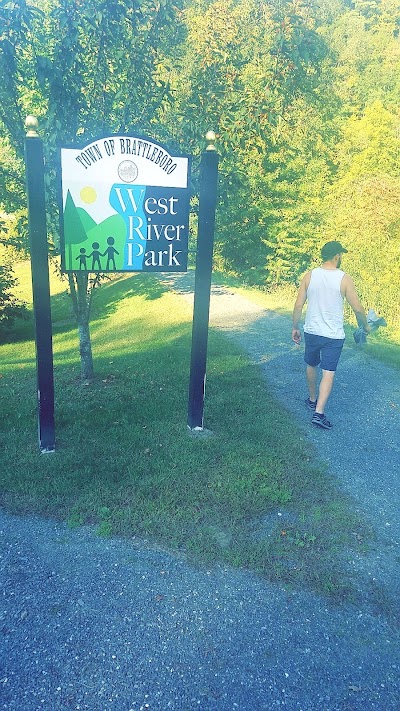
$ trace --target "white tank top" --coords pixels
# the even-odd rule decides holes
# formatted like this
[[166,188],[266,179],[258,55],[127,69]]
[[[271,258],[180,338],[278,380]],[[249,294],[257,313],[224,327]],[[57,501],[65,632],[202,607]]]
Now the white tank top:
[[341,283],[345,273],[341,270],[337,269],[333,270],[327,270],[319,267],[312,270],[310,282],[307,292],[307,308],[304,329],[307,333],[323,336],[335,339],[344,339],[345,335],[343,327],[343,297],[340,290]]

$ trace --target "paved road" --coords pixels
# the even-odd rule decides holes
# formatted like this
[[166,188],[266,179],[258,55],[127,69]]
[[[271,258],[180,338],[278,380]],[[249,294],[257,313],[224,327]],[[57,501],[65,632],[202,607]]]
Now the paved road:
[[[313,431],[303,407],[304,392],[300,385],[303,372],[302,351],[288,344],[288,321],[218,287],[212,297],[211,322],[244,347],[263,369],[269,386],[295,416],[342,486],[354,497],[361,512],[370,519],[378,535],[375,549],[367,558],[351,562],[363,577],[378,580],[386,611],[380,615],[368,602],[335,606],[315,594],[274,586],[248,573],[227,569],[199,570],[167,552],[127,542],[100,540],[89,527],[72,531],[64,525],[39,519],[21,519],[0,512],[0,578],[2,599],[0,634],[0,709],[22,711],[78,709],[89,711],[124,711],[144,709],[186,711],[251,711],[279,709],[310,711],[400,711],[400,637],[395,611],[398,587],[398,497],[399,388],[393,371],[367,359],[361,351],[346,349],[329,413],[336,426],[332,432]],[[174,284],[186,299],[189,285],[181,280]]]

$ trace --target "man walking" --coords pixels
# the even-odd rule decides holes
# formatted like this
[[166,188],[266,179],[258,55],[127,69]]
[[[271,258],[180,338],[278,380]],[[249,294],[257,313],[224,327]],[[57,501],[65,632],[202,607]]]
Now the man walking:
[[[304,327],[306,374],[309,396],[305,402],[306,406],[314,412],[311,424],[324,429],[331,429],[332,425],[325,416],[325,408],[332,389],[335,374],[345,337],[344,328],[343,301],[347,300],[354,312],[359,326],[363,327],[368,333],[371,329],[368,324],[365,311],[357,295],[353,281],[350,276],[340,269],[342,256],[347,250],[337,241],[330,241],[322,247],[321,254],[323,262],[322,266],[308,272],[301,281],[293,312],[292,340],[298,345],[301,340],[301,332],[299,327],[303,306],[307,300],[307,308]],[[318,390],[318,364],[322,370],[322,377]]]

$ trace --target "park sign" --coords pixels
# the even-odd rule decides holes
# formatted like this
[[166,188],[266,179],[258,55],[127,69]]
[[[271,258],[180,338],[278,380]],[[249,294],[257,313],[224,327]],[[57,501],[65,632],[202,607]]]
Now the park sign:
[[[187,245],[189,202],[188,185],[190,160],[188,156],[173,156],[162,146],[148,139],[131,136],[112,136],[92,141],[82,148],[62,148],[62,160],[60,203],[64,271],[78,272],[74,259],[85,276],[94,267],[102,271],[182,270],[187,261]],[[28,116],[26,120],[25,160],[35,333],[39,446],[42,453],[55,452],[54,391],[53,355],[45,189],[45,169],[43,143],[37,132],[38,124],[36,117]],[[210,130],[206,135],[207,145],[201,157],[193,320],[187,425],[191,431],[203,430],[203,423],[209,314],[218,172],[218,155],[214,146],[215,134]],[[162,239],[168,246],[166,250],[154,249],[154,244],[162,245]],[[155,167],[166,173],[160,179]],[[105,223],[106,229],[97,229]]]
[[62,198],[61,221],[61,264],[63,272],[155,272],[179,272],[187,270],[189,221],[189,182],[190,156],[172,155],[166,147],[148,138],[133,135],[127,136],[113,135],[97,139],[80,148],[61,147],[61,182]]
[[[167,270],[182,271],[187,259],[187,246],[189,202],[188,186],[190,161],[188,156],[173,156],[162,146],[148,139],[131,136],[112,136],[95,140],[80,149],[63,147],[61,157],[63,167],[61,173],[60,210],[63,246],[62,256],[64,271],[77,271],[74,257],[84,275],[100,262],[100,270],[123,271],[164,270],[163,262],[168,261]],[[43,143],[37,132],[38,124],[36,117],[28,116],[25,123],[26,130],[25,151],[29,233],[35,330],[39,447],[42,453],[55,452],[54,391],[52,336],[45,189],[45,169]],[[192,341],[187,425],[191,431],[203,430],[203,423],[209,313],[218,171],[218,155],[214,147],[215,134],[210,130],[206,135],[207,145],[201,157]],[[158,250],[150,247],[164,240],[173,249],[157,255]],[[105,252],[101,252],[100,239],[106,240]],[[143,258],[140,264],[133,264],[134,256]],[[160,178],[154,166],[166,174]],[[90,177],[82,180],[82,170]],[[107,222],[105,230],[95,230]],[[105,167],[103,172],[98,170],[99,165]],[[78,174],[76,164],[82,169]],[[125,258],[129,268],[124,268]]]

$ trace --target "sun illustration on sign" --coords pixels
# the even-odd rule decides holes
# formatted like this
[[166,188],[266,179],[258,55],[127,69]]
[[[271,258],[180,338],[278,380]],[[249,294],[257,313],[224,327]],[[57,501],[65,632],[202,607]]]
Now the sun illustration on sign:
[[94,203],[97,198],[97,194],[96,191],[93,187],[87,186],[83,188],[82,188],[80,192],[80,197],[82,201],[88,204]]

